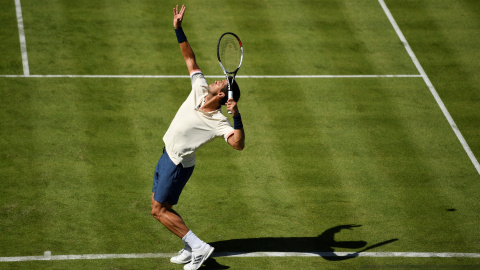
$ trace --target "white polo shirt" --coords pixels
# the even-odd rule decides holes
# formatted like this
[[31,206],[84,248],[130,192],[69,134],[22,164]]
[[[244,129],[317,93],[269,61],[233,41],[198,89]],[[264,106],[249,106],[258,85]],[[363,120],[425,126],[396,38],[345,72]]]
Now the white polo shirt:
[[201,71],[195,71],[190,75],[192,83],[192,89],[189,95],[177,112],[175,116],[163,138],[168,155],[173,162],[177,165],[181,163],[184,168],[194,166],[195,162],[195,152],[199,147],[217,137],[223,136],[226,141],[233,133],[234,129],[226,117],[218,110],[206,113],[199,108],[204,104],[208,85]]

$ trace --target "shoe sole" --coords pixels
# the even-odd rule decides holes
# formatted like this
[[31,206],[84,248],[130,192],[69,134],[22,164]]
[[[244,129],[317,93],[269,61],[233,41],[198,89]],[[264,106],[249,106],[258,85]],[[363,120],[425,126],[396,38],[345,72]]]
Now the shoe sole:
[[178,261],[170,260],[171,263],[180,264],[187,264],[192,260],[186,261]]

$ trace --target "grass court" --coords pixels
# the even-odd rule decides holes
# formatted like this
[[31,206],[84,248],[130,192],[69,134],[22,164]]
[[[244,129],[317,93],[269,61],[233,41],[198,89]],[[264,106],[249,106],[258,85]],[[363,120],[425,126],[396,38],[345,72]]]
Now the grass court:
[[[222,32],[233,31],[242,39],[245,55],[238,82],[243,94],[239,103],[246,134],[246,149],[238,153],[219,138],[199,150],[195,172],[183,192],[177,210],[196,234],[218,249],[202,269],[327,269],[438,268],[471,269],[480,267],[480,168],[477,161],[480,156],[480,50],[480,3],[476,0],[385,0],[385,4],[409,44],[403,43],[381,4],[383,0],[275,0],[208,1],[96,0],[0,0],[0,53],[0,269],[183,269],[166,258],[113,258],[107,259],[6,261],[6,257],[41,256],[48,250],[54,255],[174,253],[183,247],[180,241],[149,214],[153,172],[163,147],[162,137],[190,89],[190,80],[174,34],[172,8],[177,4],[188,6],[182,26],[208,81],[223,79],[216,57],[216,43]],[[287,256],[244,257],[262,252],[310,253],[324,256]],[[427,256],[361,256],[372,253],[389,254],[410,252]],[[25,41],[22,45],[18,13],[20,7]],[[441,102],[433,95],[424,78],[429,78]],[[471,254],[442,257],[438,254]],[[414,59],[406,49],[407,44],[414,53]],[[243,257],[221,256],[234,253]],[[358,256],[340,257],[357,252]],[[446,109],[454,124],[446,118]]]

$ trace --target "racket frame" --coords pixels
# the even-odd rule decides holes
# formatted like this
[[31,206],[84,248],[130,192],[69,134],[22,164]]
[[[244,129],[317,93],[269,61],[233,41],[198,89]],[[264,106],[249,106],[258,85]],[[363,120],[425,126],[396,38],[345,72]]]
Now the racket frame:
[[[222,34],[218,41],[217,46],[217,57],[219,64],[221,67],[226,77],[227,82],[228,86],[228,99],[233,98],[233,92],[231,89],[231,84],[229,78],[229,74],[232,78],[232,84],[235,80],[236,75],[242,64],[243,60],[243,46],[241,41],[237,35],[231,32],[227,32],[223,34]],[[240,57],[240,61],[237,68],[233,71],[230,71],[226,70],[222,63],[220,56],[220,43],[222,39],[225,35],[233,35],[237,40],[240,46],[240,53],[241,51]],[[230,114],[233,112],[229,111],[227,112]]]

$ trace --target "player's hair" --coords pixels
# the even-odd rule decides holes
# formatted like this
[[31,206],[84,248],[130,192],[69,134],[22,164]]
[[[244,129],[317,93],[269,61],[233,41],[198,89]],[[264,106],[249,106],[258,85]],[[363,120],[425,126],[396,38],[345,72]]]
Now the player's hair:
[[[230,76],[229,75],[229,80],[231,83],[231,89],[233,93],[233,98],[237,103],[240,98],[240,94],[241,95],[239,87],[236,80],[235,79],[232,84],[232,80],[234,79]],[[220,103],[221,105],[225,105],[225,104],[228,100],[228,92],[223,99],[222,99]]]

